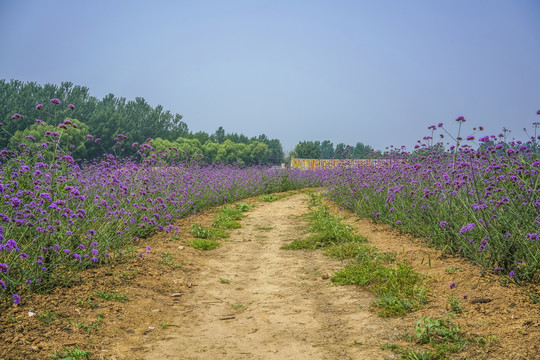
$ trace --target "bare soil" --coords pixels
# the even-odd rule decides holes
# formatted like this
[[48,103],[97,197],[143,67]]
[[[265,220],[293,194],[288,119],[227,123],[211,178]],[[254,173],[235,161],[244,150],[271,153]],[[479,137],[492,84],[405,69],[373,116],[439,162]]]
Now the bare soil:
[[[450,257],[427,247],[419,240],[368,220],[359,220],[347,212],[334,209],[382,252],[397,252],[399,260],[408,260],[417,271],[427,275],[426,284],[430,289],[430,302],[424,309],[400,318],[382,318],[369,308],[374,295],[356,286],[334,286],[329,278],[345,263],[324,256],[321,251],[289,251],[280,249],[283,244],[305,236],[306,224],[301,215],[307,212],[307,195],[295,193],[273,203],[257,202],[241,222],[242,228],[230,231],[230,238],[223,240],[221,246],[211,251],[199,251],[187,245],[192,238],[187,231],[194,222],[209,226],[215,210],[182,220],[180,238],[160,234],[140,244],[144,256],[85,272],[84,281],[70,288],[56,289],[53,293],[26,298],[20,305],[8,308],[0,316],[0,359],[46,359],[55,351],[74,346],[92,353],[92,359],[395,359],[400,356],[379,347],[389,343],[411,347],[402,334],[414,332],[414,322],[423,317],[441,317],[449,312],[448,296],[454,293],[461,301],[465,310],[454,318],[468,336],[490,340],[485,346],[470,345],[463,352],[450,355],[454,359],[540,359],[540,307],[513,284],[507,284],[494,274],[481,274],[480,269],[459,258]],[[127,301],[105,300],[96,296],[97,291],[116,291],[129,297]],[[448,286],[451,282],[458,284],[453,290]],[[145,245],[153,247],[148,255]]]

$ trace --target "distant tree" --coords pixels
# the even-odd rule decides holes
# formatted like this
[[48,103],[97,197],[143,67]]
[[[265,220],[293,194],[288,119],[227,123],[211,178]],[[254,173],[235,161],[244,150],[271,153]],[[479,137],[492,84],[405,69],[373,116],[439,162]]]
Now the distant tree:
[[342,159],[347,157],[348,155],[347,149],[348,151],[347,145],[343,143],[339,143],[338,145],[337,143],[334,153],[334,157],[338,159]]
[[182,157],[186,158],[190,158],[197,155],[203,155],[203,151],[201,143],[198,139],[179,138],[175,141],[178,145],[178,150]]
[[28,147],[36,149],[40,148],[39,152],[52,155],[67,154],[80,158],[85,156],[87,151],[85,144],[87,141],[88,126],[78,120],[69,118],[65,120],[66,125],[61,128],[54,125],[49,125],[43,122],[34,124],[23,130],[19,130],[10,138],[9,148],[15,151],[21,151]]
[[221,144],[225,141],[225,132],[224,128],[220,126],[216,131],[213,136],[213,141],[214,141]]
[[278,165],[284,162],[284,154],[282,146],[279,140],[277,139],[272,139],[265,143],[269,147],[268,163]]
[[320,145],[320,157],[323,159],[331,159],[334,155],[334,147],[332,142],[328,140],[324,140]]
[[248,164],[252,165],[257,164],[265,164],[268,162],[268,158],[270,154],[270,151],[268,145],[261,142],[255,141],[246,146],[249,153],[249,160]]
[[267,143],[270,139],[264,134],[262,134],[257,137],[254,137],[250,140],[254,141],[258,141],[260,142]]
[[352,155],[354,158],[363,159],[369,158],[373,151],[373,150],[370,145],[365,145],[361,142],[357,142],[356,146],[352,149]]
[[249,144],[250,142],[249,138],[246,136],[242,134],[233,133],[231,134],[226,134],[225,136],[225,140],[229,139],[230,140],[236,143],[240,143]]
[[[437,154],[440,155],[446,153],[446,149],[442,143],[436,143],[436,144],[429,146],[421,147],[417,149],[409,155],[413,158],[419,157],[423,157]],[[389,153],[397,153],[399,152],[396,148]]]
[[199,140],[199,142],[203,144],[210,140],[211,142],[211,136],[207,133],[203,131],[199,131],[195,133],[191,133],[188,137],[190,138],[194,138]]
[[[86,156],[90,158],[99,156],[105,151],[111,151],[115,143],[114,137],[119,133],[126,135],[132,142],[143,142],[148,138],[161,138],[171,140],[188,134],[187,124],[182,121],[182,116],[178,114],[173,115],[168,111],[164,111],[162,106],[151,107],[141,96],[127,103],[125,98],[118,98],[111,94],[106,95],[102,100],[90,96],[88,88],[74,85],[69,82],[64,82],[59,85],[50,84],[40,85],[34,82],[25,83],[14,80],[8,82],[0,79],[0,120],[4,125],[4,131],[0,133],[0,147],[7,147],[13,134],[18,131],[28,128],[34,124],[34,119],[40,119],[51,125],[57,125],[63,121],[66,116],[79,119],[88,126],[88,131],[96,138],[100,138],[101,142],[86,143]],[[137,150],[133,147],[125,147],[125,155],[131,155]],[[15,121],[10,121],[14,113],[22,114],[25,118],[20,118]],[[52,98],[59,99],[60,104],[50,104]],[[75,108],[68,108],[68,104],[73,104]],[[36,108],[39,103],[44,106]]]
[[[132,143],[143,143],[149,138],[160,141],[154,142],[155,148],[164,153],[172,154],[170,148],[178,148],[180,152],[173,157],[190,156],[196,153],[202,153],[207,161],[235,162],[239,160],[246,164],[280,164],[283,160],[283,151],[280,141],[276,139],[270,139],[264,134],[251,138],[243,134],[227,134],[221,125],[212,136],[204,131],[191,133],[181,114],[173,114],[159,105],[152,107],[141,96],[129,101],[124,98],[109,94],[100,99],[90,96],[88,87],[75,86],[69,82],[64,82],[59,85],[50,84],[40,85],[34,82],[8,81],[0,80],[0,121],[3,125],[0,135],[0,148],[5,148],[22,140],[20,136],[30,136],[41,129],[36,129],[34,119],[41,119],[51,128],[59,125],[67,117],[81,119],[80,134],[85,137],[90,134],[99,141],[85,141],[84,148],[74,153],[74,156],[93,158],[112,151],[128,156],[136,153],[138,146],[128,146]],[[117,144],[115,137],[120,133],[128,138],[121,144]],[[52,98],[60,99],[60,105],[49,103]],[[11,119],[14,113],[22,114],[24,116]],[[43,104],[44,107],[36,108],[36,104]],[[73,103],[74,109],[67,106]],[[190,143],[189,139],[199,141]],[[18,136],[13,138],[18,131]]]
[[320,141],[304,141],[297,144],[292,153],[293,157],[303,158],[316,159],[320,158]]
[[206,162],[211,163],[215,161],[218,151],[220,147],[220,144],[210,141],[212,140],[207,140],[203,145],[202,147],[203,151],[204,159]]

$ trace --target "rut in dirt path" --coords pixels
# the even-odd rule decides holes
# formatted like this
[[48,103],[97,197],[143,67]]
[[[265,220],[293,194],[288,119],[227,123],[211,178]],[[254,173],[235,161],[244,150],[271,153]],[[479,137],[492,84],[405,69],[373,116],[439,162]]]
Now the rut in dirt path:
[[378,347],[396,338],[398,331],[391,320],[381,318],[367,309],[374,298],[370,293],[359,290],[355,287],[333,287],[327,276],[343,266],[340,262],[327,258],[317,251],[289,251],[280,249],[283,244],[304,236],[305,223],[300,216],[307,211],[305,194],[297,194],[272,203],[260,203],[250,211],[242,221],[242,228],[231,232],[231,237],[209,255],[195,278],[193,290],[185,294],[169,324],[175,324],[174,331],[168,332],[167,337],[143,346],[144,359],[384,359],[386,354]]

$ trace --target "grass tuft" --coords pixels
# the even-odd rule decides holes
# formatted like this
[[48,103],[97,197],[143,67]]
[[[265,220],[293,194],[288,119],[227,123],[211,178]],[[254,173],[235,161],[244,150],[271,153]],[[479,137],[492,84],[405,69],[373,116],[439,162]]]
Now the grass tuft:
[[210,239],[199,239],[197,238],[192,240],[189,244],[190,245],[194,248],[200,250],[211,250],[219,246],[220,244],[218,241]]
[[124,294],[121,293],[116,291],[103,290],[101,291],[96,292],[95,296],[102,299],[107,300],[111,300],[115,301],[124,302],[128,300],[129,299],[128,295]]
[[52,359],[56,359],[69,360],[90,359],[92,355],[90,351],[84,351],[79,349],[76,345],[75,347],[66,347],[61,350],[57,350],[48,356]]
[[226,206],[222,208],[218,216],[215,217],[212,222],[212,227],[218,229],[236,229],[242,226],[236,221],[243,218],[244,216],[241,209],[237,207]]
[[419,309],[428,302],[426,294],[427,290],[421,287],[423,279],[421,275],[415,272],[409,264],[401,263],[395,264],[395,267],[385,265],[383,261],[376,257],[370,256],[368,252],[361,252],[357,258],[357,262],[346,266],[345,268],[337,272],[332,278],[333,282],[340,285],[354,284],[366,287],[379,298],[371,305],[379,310],[378,314],[383,317],[400,316]]
[[309,213],[306,216],[310,224],[308,231],[314,233],[304,239],[293,240],[291,243],[281,247],[286,250],[309,249],[315,249],[324,248],[346,243],[362,243],[368,241],[363,236],[353,233],[352,227],[342,224],[340,220],[329,212],[325,204],[319,203],[317,210]]
[[224,229],[215,229],[203,227],[196,223],[194,224],[193,224],[190,230],[190,234],[192,234],[195,238],[200,239],[226,238],[230,235],[224,231],[222,230]]

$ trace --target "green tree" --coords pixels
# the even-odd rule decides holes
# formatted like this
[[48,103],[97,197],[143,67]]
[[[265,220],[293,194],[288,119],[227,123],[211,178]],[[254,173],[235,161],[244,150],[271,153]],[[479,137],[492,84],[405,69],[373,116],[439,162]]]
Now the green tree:
[[334,147],[332,142],[328,140],[324,140],[320,145],[320,157],[323,159],[331,159],[334,155]]
[[220,126],[216,131],[213,136],[213,140],[218,143],[222,144],[225,140],[225,132],[224,128]]
[[[104,152],[111,152],[116,143],[114,137],[119,133],[126,135],[130,141],[142,143],[147,139],[160,137],[171,141],[181,136],[187,136],[189,133],[187,125],[179,114],[172,114],[161,106],[151,107],[141,96],[127,103],[125,98],[118,98],[111,94],[106,95],[102,100],[90,96],[88,88],[80,86],[75,86],[69,82],[64,82],[59,85],[50,84],[40,85],[34,82],[25,83],[15,80],[8,82],[0,79],[0,122],[4,123],[3,129],[0,133],[0,147],[8,147],[11,138],[17,131],[26,129],[34,124],[34,119],[41,119],[51,125],[59,125],[52,122],[62,122],[66,116],[79,119],[88,126],[88,131],[96,138],[102,138],[100,142],[91,142],[86,145],[86,157],[100,156]],[[125,147],[126,155],[133,154],[137,148]],[[24,118],[18,118],[12,121],[11,116],[16,113],[22,114]],[[52,98],[58,98],[61,104],[50,104]],[[36,108],[36,104],[43,104],[41,108]],[[68,108],[68,104],[73,104],[75,108]]]
[[299,143],[298,143],[292,153],[294,157],[310,159],[316,159],[320,158],[320,141],[304,141]]
[[337,159],[342,159],[347,157],[348,155],[348,150],[347,145],[343,143],[338,143],[340,144],[337,144],[335,149],[334,156]]
[[247,150],[249,153],[249,160],[248,165],[260,164],[268,164],[268,158],[270,154],[270,150],[267,144],[258,141],[254,141],[247,146]]
[[354,158],[363,159],[370,158],[371,155],[373,151],[372,147],[368,145],[364,145],[363,143],[359,142],[357,142],[356,146],[352,149],[352,154]]
[[268,156],[267,161],[269,164],[278,165],[284,162],[284,152],[281,144],[279,140],[277,139],[271,139],[265,144],[268,146],[269,152]]
[[208,140],[203,144],[202,148],[205,159],[206,162],[211,163],[215,161],[216,161],[216,157],[218,153],[219,147],[220,149],[220,144],[210,141],[212,140]]
[[189,158],[193,157],[197,155],[202,155],[203,151],[202,146],[199,140],[197,139],[181,138],[181,137],[176,140],[176,142],[178,145],[178,150],[184,158]]
[[67,119],[64,122],[65,125],[61,128],[43,122],[34,124],[23,130],[19,130],[10,138],[9,148],[14,151],[20,151],[29,146],[34,151],[38,151],[52,155],[61,154],[69,154],[75,157],[84,157],[87,150],[85,146],[87,139],[86,135],[88,131],[87,125],[75,119]]
[[190,138],[194,138],[198,139],[201,144],[203,144],[210,140],[211,142],[211,136],[207,133],[203,131],[199,131],[195,133],[191,133],[188,137]]

